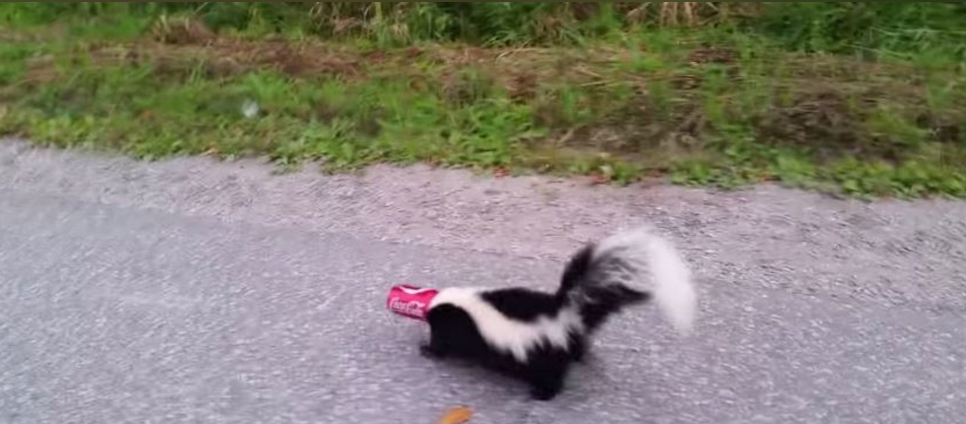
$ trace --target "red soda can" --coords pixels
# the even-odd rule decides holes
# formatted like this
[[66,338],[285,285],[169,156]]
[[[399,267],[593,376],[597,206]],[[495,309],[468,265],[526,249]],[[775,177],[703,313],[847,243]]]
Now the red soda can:
[[398,285],[391,288],[387,301],[387,307],[391,312],[405,317],[422,321],[426,321],[426,316],[431,301],[437,295],[439,291],[435,289],[417,287],[410,285]]

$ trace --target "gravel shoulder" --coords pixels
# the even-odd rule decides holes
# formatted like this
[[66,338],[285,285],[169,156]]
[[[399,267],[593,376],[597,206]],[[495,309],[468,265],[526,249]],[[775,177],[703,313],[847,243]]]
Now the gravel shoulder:
[[649,222],[675,238],[705,285],[759,288],[830,299],[853,299],[941,311],[966,312],[966,205],[964,201],[881,201],[866,203],[771,186],[726,193],[676,187],[592,187],[579,180],[532,177],[494,179],[456,170],[436,170],[421,166],[402,168],[376,165],[360,175],[323,176],[314,169],[283,175],[272,175],[273,168],[256,159],[230,163],[201,158],[181,158],[146,164],[121,157],[32,148],[23,141],[7,140],[0,143],[0,188],[70,197],[80,200],[273,226],[292,227],[319,233],[337,233],[398,243],[562,260],[582,242],[603,236],[618,227]]

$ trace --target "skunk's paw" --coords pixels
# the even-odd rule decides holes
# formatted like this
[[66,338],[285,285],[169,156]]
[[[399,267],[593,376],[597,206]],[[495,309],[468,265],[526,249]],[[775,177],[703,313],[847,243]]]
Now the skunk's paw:
[[429,343],[422,345],[419,348],[421,356],[432,359],[442,359],[446,356],[444,351],[435,347],[432,344]]
[[560,392],[560,388],[550,387],[533,387],[530,392],[531,397],[533,400],[540,401],[544,402],[553,400]]

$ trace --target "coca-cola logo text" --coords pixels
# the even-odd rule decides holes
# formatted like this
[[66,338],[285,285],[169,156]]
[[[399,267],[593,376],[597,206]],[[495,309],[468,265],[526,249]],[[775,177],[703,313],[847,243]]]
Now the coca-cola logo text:
[[417,317],[421,317],[424,315],[424,311],[427,305],[425,303],[417,301],[406,301],[396,298],[391,300],[389,307],[392,311],[403,314]]

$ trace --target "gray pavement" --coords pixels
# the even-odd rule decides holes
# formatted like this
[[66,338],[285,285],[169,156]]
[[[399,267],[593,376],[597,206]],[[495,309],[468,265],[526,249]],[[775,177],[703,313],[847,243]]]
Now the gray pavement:
[[[955,202],[849,202],[770,187],[732,194],[669,187],[591,188],[574,182],[542,178],[484,179],[459,171],[378,167],[361,176],[324,177],[312,171],[276,177],[258,162],[217,163],[198,158],[146,163],[76,152],[36,150],[16,141],[0,141],[0,423],[433,423],[449,407],[466,404],[478,413],[471,423],[963,423],[966,402],[966,204]],[[419,356],[417,346],[427,335],[423,324],[391,316],[383,307],[388,287],[401,281],[424,285],[554,285],[564,258],[582,242],[635,222],[650,222],[672,236],[696,268],[702,305],[696,334],[684,340],[673,336],[654,308],[639,309],[616,320],[599,336],[592,362],[576,369],[566,393],[551,403],[530,402],[522,385],[454,364],[432,363]]]

